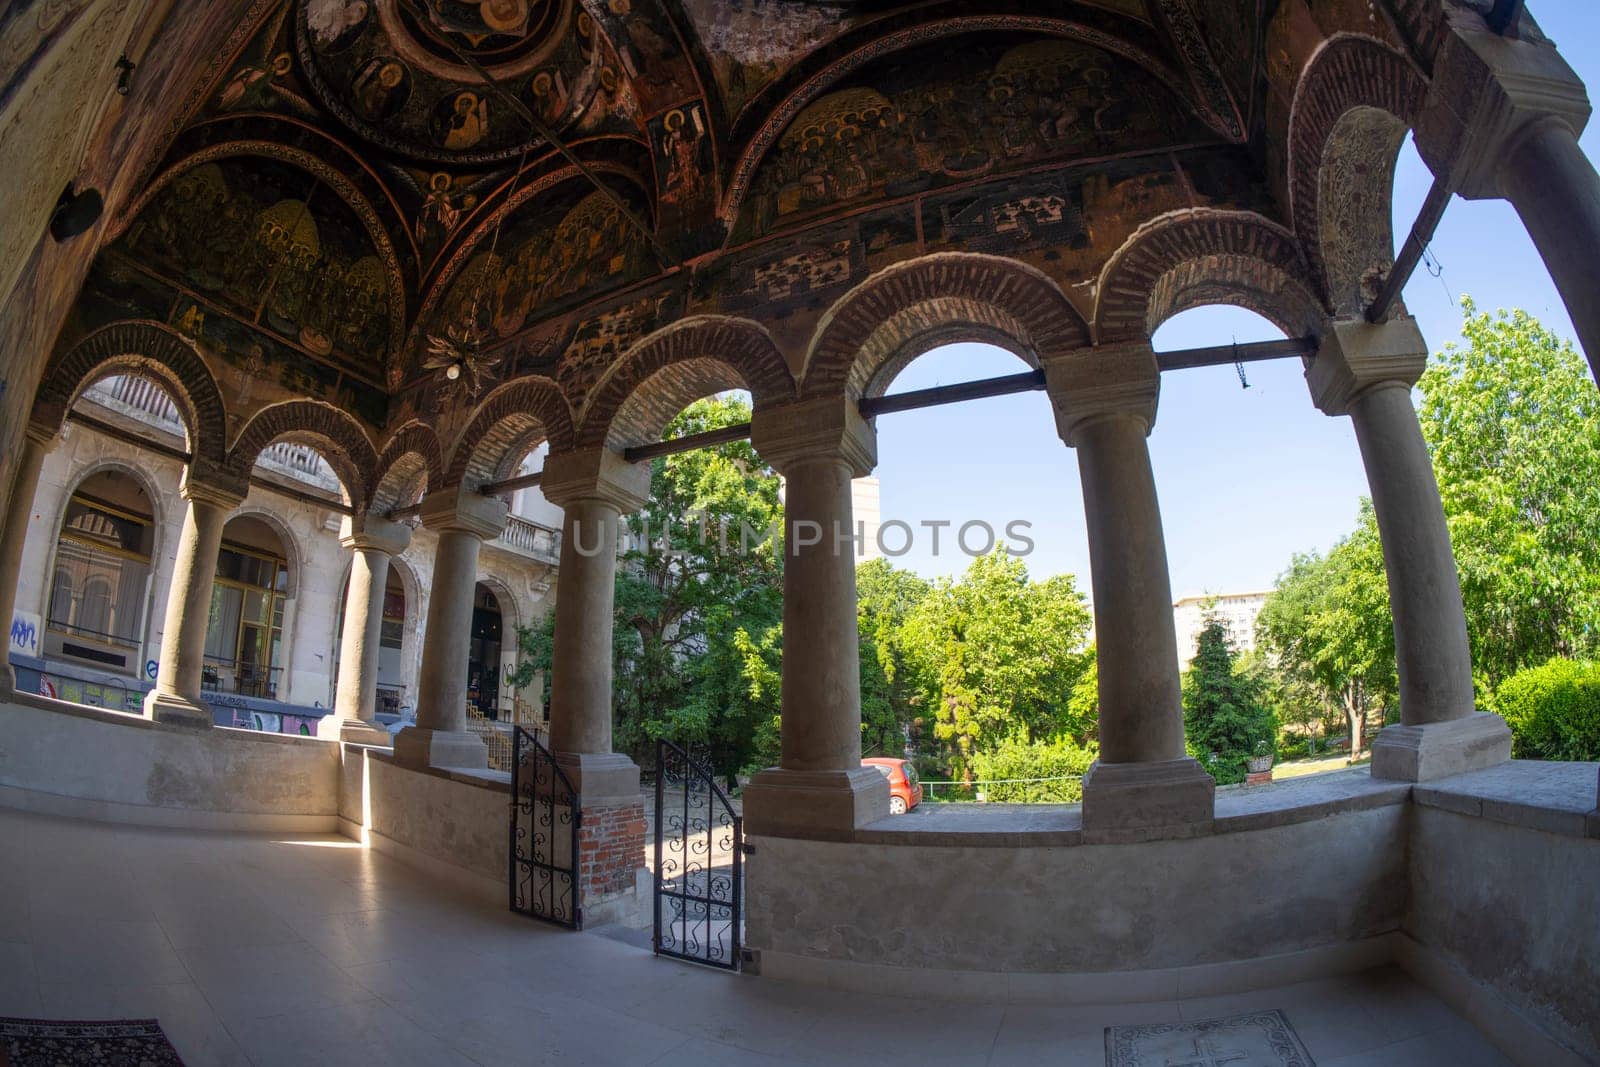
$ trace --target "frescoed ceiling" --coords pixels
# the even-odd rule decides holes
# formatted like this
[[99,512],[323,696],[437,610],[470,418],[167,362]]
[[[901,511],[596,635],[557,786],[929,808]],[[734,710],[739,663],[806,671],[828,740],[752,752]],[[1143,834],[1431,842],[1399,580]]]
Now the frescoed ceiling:
[[138,200],[103,253],[62,343],[117,316],[156,319],[182,329],[236,377],[336,401],[377,427],[463,399],[444,387],[428,353],[450,344],[485,350],[484,383],[536,370],[582,391],[616,353],[666,316],[753,306],[811,317],[862,272],[939,247],[1007,250],[1079,287],[1149,211],[1218,204],[1276,207],[1252,174],[1251,111],[1265,64],[1258,43],[1267,0],[835,0],[257,0]]

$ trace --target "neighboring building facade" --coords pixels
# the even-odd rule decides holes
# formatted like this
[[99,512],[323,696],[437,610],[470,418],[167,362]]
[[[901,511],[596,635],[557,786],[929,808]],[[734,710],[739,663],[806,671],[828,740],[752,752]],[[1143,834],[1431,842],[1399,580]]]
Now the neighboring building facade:
[[1256,646],[1255,633],[1256,620],[1271,591],[1192,595],[1181,598],[1173,605],[1180,667],[1187,668],[1197,654],[1199,636],[1209,616],[1214,616],[1223,624],[1236,653],[1252,652]]
[[[73,702],[137,712],[157,674],[168,593],[184,510],[178,493],[184,465],[81,423],[69,423],[44,465],[33,507],[9,636],[19,686]],[[332,706],[351,554],[340,543],[341,512],[314,500],[340,498],[339,478],[314,449],[283,442],[264,451],[254,473],[281,486],[283,491],[256,485],[227,522],[214,580],[202,685],[217,722],[279,732],[315,734],[317,721]],[[553,608],[562,513],[534,488],[515,492],[505,532],[483,546],[473,618],[467,700],[492,717],[537,713],[541,683],[513,691],[506,678],[517,665],[516,629],[534,624]],[[377,711],[382,720],[403,721],[414,703],[437,535],[417,524],[409,547],[392,560],[385,591],[377,679]],[[76,408],[102,423],[181,450],[184,428],[168,395],[145,378],[121,375],[88,389]],[[535,469],[543,459],[537,451],[527,462]]]

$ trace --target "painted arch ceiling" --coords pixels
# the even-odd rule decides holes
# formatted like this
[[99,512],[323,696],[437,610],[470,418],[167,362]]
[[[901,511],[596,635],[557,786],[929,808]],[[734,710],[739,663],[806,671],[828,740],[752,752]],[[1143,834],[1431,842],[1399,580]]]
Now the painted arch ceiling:
[[[430,350],[471,342],[486,352],[480,388],[533,371],[556,379],[576,408],[611,359],[650,330],[693,312],[756,316],[792,348],[833,300],[874,270],[921,253],[955,248],[1003,253],[1040,266],[1076,301],[1109,255],[1141,222],[1176,207],[1247,207],[1282,220],[1263,167],[1272,113],[1269,46],[1261,13],[1277,0],[926,0],[916,3],[833,0],[259,0],[225,53],[208,59],[209,84],[93,272],[63,342],[116,318],[158,319],[194,339],[231,398],[245,409],[293,395],[333,400],[377,430],[416,416],[447,419],[473,399],[428,364]],[[588,167],[583,176],[550,138]]]

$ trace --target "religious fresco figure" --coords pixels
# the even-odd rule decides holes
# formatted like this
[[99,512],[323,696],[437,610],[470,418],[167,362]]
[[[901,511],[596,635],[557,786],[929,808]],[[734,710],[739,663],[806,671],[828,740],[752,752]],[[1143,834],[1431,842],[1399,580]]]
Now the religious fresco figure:
[[277,97],[274,81],[289,72],[292,66],[292,59],[288,53],[281,53],[274,57],[270,65],[249,64],[236,71],[218,96],[217,106],[222,111],[266,109]]
[[390,117],[401,109],[409,98],[411,90],[410,72],[399,60],[391,56],[380,55],[369,59],[358,72],[352,85],[353,93],[352,105],[356,111],[368,119],[376,121]]
[[661,152],[665,174],[662,200],[677,205],[690,204],[698,197],[704,178],[701,168],[700,146],[705,134],[705,128],[699,104],[688,108],[673,109],[662,118]]
[[465,194],[458,203],[452,193],[453,180],[448,173],[440,172],[432,175],[429,180],[429,191],[420,208],[414,230],[418,244],[429,250],[435,250],[444,244],[460,223],[462,217],[476,206],[478,198],[475,194]]
[[435,110],[434,132],[439,144],[445,149],[463,151],[477,145],[487,133],[489,120],[487,99],[476,92],[467,90],[441,102]]
[[336,54],[350,47],[361,35],[368,23],[372,8],[368,0],[309,0],[306,4],[306,22],[314,43],[324,54]]

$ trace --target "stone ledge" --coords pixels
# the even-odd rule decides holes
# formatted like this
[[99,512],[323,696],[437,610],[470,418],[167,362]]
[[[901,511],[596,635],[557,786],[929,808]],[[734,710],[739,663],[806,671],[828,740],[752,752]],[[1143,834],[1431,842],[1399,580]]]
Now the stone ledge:
[[1414,785],[1410,792],[1416,804],[1563,836],[1600,837],[1600,817],[1597,813],[1597,788],[1600,784],[1600,770],[1595,763],[1553,762],[1514,760],[1499,766]]
[[[11,689],[0,688],[0,706],[6,703],[41,711],[135,729],[163,731],[189,737],[196,737],[197,731],[190,727],[176,727],[150,719],[137,712],[127,712],[78,704]],[[261,743],[298,745],[333,743],[318,737],[265,732],[234,727],[216,726],[214,730],[225,733],[229,736]]]
[[[994,805],[935,806],[879,820],[857,830],[849,840],[862,844],[1004,848],[1078,846],[1085,844],[1080,805]],[[1162,834],[1150,840],[1169,840],[1264,829],[1320,819],[1335,814],[1403,804],[1414,789],[1409,783],[1374,780],[1364,768],[1287,780],[1267,786],[1222,790],[1216,795],[1214,820],[1206,831]]]
[[367,758],[387,764],[397,770],[444,779],[489,790],[510,794],[512,786],[512,777],[510,773],[491,769],[436,767],[415,767],[396,762],[392,750],[364,749]]

